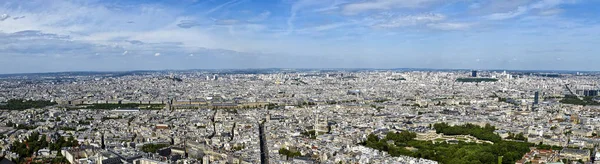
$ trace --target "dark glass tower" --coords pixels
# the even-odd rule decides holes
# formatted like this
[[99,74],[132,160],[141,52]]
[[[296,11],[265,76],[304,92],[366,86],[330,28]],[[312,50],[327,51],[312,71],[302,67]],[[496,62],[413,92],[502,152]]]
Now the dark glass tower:
[[534,95],[534,103],[532,104],[537,105],[539,104],[539,91],[536,91]]
[[264,123],[266,122],[262,121],[264,122],[259,123],[259,132],[260,148],[260,152],[261,164],[269,164],[269,159],[267,142],[266,137]]

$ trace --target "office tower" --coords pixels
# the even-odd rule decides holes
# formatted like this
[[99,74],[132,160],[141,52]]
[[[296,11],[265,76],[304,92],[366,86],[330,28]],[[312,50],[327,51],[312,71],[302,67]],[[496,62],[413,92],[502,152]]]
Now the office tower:
[[473,77],[477,77],[477,71],[472,71],[471,77],[472,76]]
[[269,159],[267,143],[264,124],[265,122],[264,120],[260,123],[259,124],[259,132],[260,150],[260,154],[261,164],[269,164]]
[[102,149],[106,149],[104,135],[104,133],[102,133],[101,136],[101,147]]
[[539,103],[539,91],[536,91],[534,95],[534,100],[533,104],[536,105],[540,104]]

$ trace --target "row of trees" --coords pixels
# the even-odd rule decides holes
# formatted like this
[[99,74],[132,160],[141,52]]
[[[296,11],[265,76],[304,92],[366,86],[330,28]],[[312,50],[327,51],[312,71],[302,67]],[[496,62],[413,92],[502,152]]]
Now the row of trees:
[[86,120],[80,120],[79,119],[78,124],[83,125],[89,125],[92,123],[90,121]]
[[161,149],[170,146],[167,144],[146,144],[142,146],[141,150],[148,153],[155,153],[159,150]]
[[283,148],[282,147],[279,151],[278,150],[279,154],[286,156],[287,159],[301,156],[301,153],[298,151],[291,151],[287,149]]
[[433,160],[443,163],[449,164],[498,163],[498,159],[502,157],[502,163],[513,164],[529,151],[530,144],[528,143],[507,141],[499,141],[493,144],[486,144],[468,143],[460,141],[458,144],[449,144],[444,142],[440,143],[434,143],[430,141],[421,141],[415,140],[416,134],[411,132],[402,132],[398,133],[387,133],[385,137],[381,139],[375,135],[371,134],[368,136],[366,141],[360,144],[368,147],[387,152],[393,156],[408,156]]
[[495,129],[495,127],[488,124],[487,124],[483,127],[471,124],[466,124],[458,126],[450,126],[446,123],[437,123],[433,125],[433,126],[436,131],[436,133],[440,133],[448,135],[470,135],[476,138],[481,140],[485,140],[493,142],[498,142],[502,140],[502,138],[498,135],[494,133]]
[[522,132],[517,134],[514,134],[510,132],[508,133],[508,137],[505,138],[507,139],[518,140],[523,141],[527,141],[527,139]]
[[301,136],[302,135],[309,138],[314,139],[316,139],[317,132],[314,130],[311,130],[307,131],[301,132]]
[[0,109],[17,110],[23,110],[33,108],[43,108],[49,106],[55,105],[58,103],[44,100],[32,100],[14,99],[10,99],[12,100],[8,100],[5,104],[1,105],[0,104]]
[[498,79],[492,78],[459,78],[455,80],[458,82],[494,82],[498,81]]
[[8,127],[12,127],[16,129],[23,130],[32,130],[36,128],[37,128],[37,126],[20,124],[16,124],[10,121],[9,121],[5,124],[7,128]]
[[64,127],[60,127],[59,130],[68,131],[76,131],[76,127],[72,127],[62,126]]
[[93,104],[85,107],[85,109],[111,109],[128,108],[139,108],[140,104]]
[[566,104],[581,105],[585,106],[588,105],[592,106],[599,105],[600,105],[600,102],[593,101],[594,97],[583,97],[583,99],[579,99],[577,96],[571,95],[566,95],[561,101],[560,99],[560,103]]

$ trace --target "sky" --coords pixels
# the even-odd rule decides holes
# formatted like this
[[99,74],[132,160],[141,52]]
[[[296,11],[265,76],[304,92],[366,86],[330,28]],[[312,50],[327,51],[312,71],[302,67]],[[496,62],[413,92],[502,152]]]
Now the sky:
[[0,0],[0,73],[60,72],[65,71],[108,71],[186,69],[261,68],[435,68],[537,70],[570,70],[593,71],[600,70],[600,22],[599,1],[595,0],[153,0]]

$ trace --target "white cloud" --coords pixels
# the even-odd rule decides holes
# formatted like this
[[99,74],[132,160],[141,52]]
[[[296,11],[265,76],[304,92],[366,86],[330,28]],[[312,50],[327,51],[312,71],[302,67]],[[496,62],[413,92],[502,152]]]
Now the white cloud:
[[533,2],[533,0],[492,0],[490,1],[483,1],[475,2],[475,3],[479,4],[479,8],[472,8],[472,9],[480,11],[480,12],[489,14],[490,13],[501,13],[511,11],[516,9],[521,6],[525,6]]
[[351,3],[344,6],[342,10],[343,13],[346,14],[351,15],[373,10],[386,10],[400,8],[418,8],[423,7],[437,0],[373,0],[371,1],[363,1],[355,3]]
[[524,14],[529,10],[525,7],[520,7],[516,10],[503,13],[496,13],[485,16],[487,19],[494,20],[503,20],[513,18]]
[[337,22],[339,23],[334,23],[322,25],[317,26],[303,29],[296,30],[301,33],[306,33],[317,32],[326,31],[343,27],[348,26],[355,24],[356,23],[346,22]]
[[122,47],[118,46],[108,46],[100,44],[92,44],[92,43],[74,40],[70,37],[53,34],[45,33],[38,31],[19,31],[21,32],[9,33],[4,33],[0,32],[0,55],[14,55],[25,56],[47,54],[59,54],[73,56],[80,56],[91,55],[95,53],[108,54],[119,54],[124,51]]
[[181,20],[177,25],[178,27],[185,28],[190,28],[196,26],[198,26],[201,25],[197,22],[192,20]]
[[227,2],[217,6],[207,11],[205,14],[210,14],[221,9],[222,8],[235,3],[237,2],[237,0],[233,0],[228,2]]
[[561,9],[555,8],[553,9],[543,10],[538,13],[539,15],[546,16],[550,16],[559,14],[563,12],[565,10]]
[[13,20],[16,20],[25,18],[25,16],[17,16],[19,17],[14,17]]
[[190,57],[193,57],[195,55],[193,54],[189,54]]
[[239,20],[233,19],[222,19],[220,20],[216,20],[215,23],[217,25],[234,25],[242,23],[245,23]]
[[[556,7],[562,4],[570,2],[570,0],[540,0],[542,1],[537,1],[528,5],[519,6],[517,9],[507,12],[495,13],[485,16],[485,18],[492,20],[502,20],[514,18],[518,16],[524,15],[532,10],[540,10],[557,9],[554,7]],[[558,14],[555,12],[561,12],[557,10],[555,11],[551,11],[550,12],[545,14]],[[542,14],[543,16],[543,13],[539,13]]]
[[313,9],[312,11],[315,12],[319,13],[323,12],[328,12],[335,11],[341,8],[342,5],[349,3],[349,0],[333,0],[333,1],[330,5],[323,7]]
[[390,14],[389,13],[381,15],[371,18],[371,27],[380,28],[394,28],[412,26],[430,23],[437,22],[441,21],[446,19],[446,15],[430,13],[428,14],[408,15],[404,15]]
[[7,14],[3,14],[1,15],[0,16],[0,21],[3,21],[9,18],[10,16]]
[[155,53],[154,56],[160,56],[162,54],[158,53]]
[[432,24],[427,24],[427,26],[434,29],[443,30],[464,30],[469,28],[473,25],[469,23],[430,23]]

